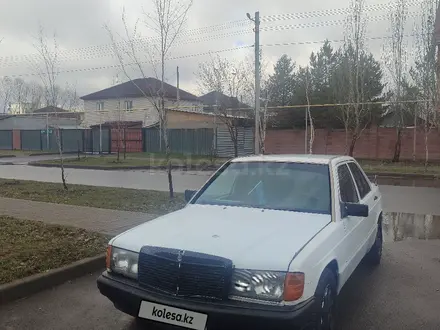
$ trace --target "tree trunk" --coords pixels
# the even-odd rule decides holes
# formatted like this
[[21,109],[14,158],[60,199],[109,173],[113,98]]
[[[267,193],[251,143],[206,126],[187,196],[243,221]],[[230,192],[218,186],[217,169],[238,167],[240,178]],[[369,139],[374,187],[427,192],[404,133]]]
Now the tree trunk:
[[353,157],[354,151],[356,145],[357,139],[357,135],[355,134],[353,134],[349,148],[349,153],[348,155],[352,157]]
[[169,196],[172,200],[174,197],[173,181],[172,176],[172,165],[170,153],[170,146],[168,141],[168,137],[166,135],[165,139],[166,151],[167,169],[167,173],[169,188]]
[[64,168],[64,164],[62,148],[62,144],[61,139],[60,130],[58,127],[55,132],[56,136],[56,141],[60,157],[60,161],[61,175],[63,187],[67,192],[68,188],[66,180]]
[[124,152],[123,156],[125,161],[126,159],[126,128],[124,128],[124,132],[123,137],[124,141],[123,139],[124,147]]
[[428,164],[429,160],[429,156],[428,143],[428,134],[429,132],[427,126],[425,129],[425,165],[425,172],[427,169]]
[[396,142],[394,148],[394,153],[393,157],[392,162],[396,163],[399,162],[400,158],[401,151],[402,137],[402,130],[399,126],[397,129],[397,136]]
[[78,139],[77,141],[77,158],[79,162],[80,160],[80,143]]
[[169,189],[169,195],[171,199],[174,198],[174,193],[172,175],[172,167],[170,147],[169,143],[167,127],[167,115],[165,107],[165,93],[164,89],[165,71],[165,52],[163,48],[164,44],[163,35],[162,38],[162,43],[161,66],[161,81],[160,104],[160,110],[161,114],[159,114],[162,123],[161,127],[163,134],[165,145],[167,165],[167,173]]
[[121,133],[119,125],[119,124],[118,122],[118,127],[117,132],[118,130],[117,143],[117,162],[120,162],[120,145]]
[[234,156],[237,157],[238,157],[238,130],[236,126],[234,129],[234,141],[233,139],[234,145]]
[[412,158],[415,163],[416,160],[416,148],[417,132],[417,127],[415,124],[413,132],[413,151]]

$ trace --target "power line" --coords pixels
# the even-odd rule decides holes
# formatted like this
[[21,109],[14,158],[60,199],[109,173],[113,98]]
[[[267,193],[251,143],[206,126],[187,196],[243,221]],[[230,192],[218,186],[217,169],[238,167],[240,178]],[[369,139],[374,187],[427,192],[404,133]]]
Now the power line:
[[[210,51],[194,54],[190,54],[186,55],[167,58],[167,60],[173,60],[189,58],[193,57],[204,56],[212,54],[232,51],[244,49],[248,48],[252,48],[254,46],[245,45],[247,46],[243,46],[225,49]],[[66,70],[62,70],[57,73],[69,73],[84,72],[102,70],[108,69],[119,68],[123,66],[120,64],[115,64],[113,65],[98,66],[96,67],[82,68]],[[25,74],[21,74],[4,76],[0,76],[1,77],[8,77],[12,78],[25,77],[35,76],[46,75],[46,73],[27,73]],[[137,66],[139,63],[125,63],[124,66]],[[140,61],[139,64],[144,64],[151,63],[151,61]]]
[[[327,41],[333,43],[343,42],[346,40],[342,39],[334,39],[332,40],[308,41],[290,42],[274,43],[261,45],[261,46],[268,47],[284,46],[301,45],[323,44]],[[365,37],[365,40],[383,40],[390,39],[393,37],[391,36],[378,36],[376,37]],[[403,35],[403,37],[412,37],[419,36],[419,34],[406,34],[408,35]]]
[[[374,101],[355,103],[335,103],[313,104],[290,105],[284,106],[270,106],[265,109],[269,110],[289,110],[293,109],[309,107],[313,108],[324,107],[337,107],[359,105],[386,105],[391,103],[408,104],[431,102],[426,100],[405,100],[403,101],[398,101],[394,102],[386,101]],[[102,110],[94,110],[89,114],[91,115],[99,114],[97,115],[108,114],[117,111],[126,112],[124,113],[142,112],[154,107],[152,104],[151,107],[149,107],[126,109],[111,108]],[[66,112],[49,112],[47,113],[37,113],[15,114],[9,114],[12,116],[38,116],[60,114],[66,114]],[[187,111],[186,109],[194,109],[194,105],[189,106],[173,106],[167,107],[167,110]],[[228,108],[224,111],[233,111],[244,110],[248,111],[253,108]],[[73,113],[82,114],[87,112],[85,111],[71,111],[69,113]],[[205,113],[197,111],[190,111],[188,112],[193,112],[205,114]],[[215,116],[217,114],[210,114]]]
[[[195,36],[206,33],[210,33],[233,28],[241,27],[249,25],[248,20],[237,20],[239,21],[234,21],[203,27],[182,32],[177,40],[181,39],[182,37]],[[58,56],[64,58],[69,58],[73,55],[80,56],[84,54],[109,52],[113,51],[114,44],[103,44],[67,50],[60,50]],[[3,66],[7,63],[14,63],[33,60],[39,56],[36,52],[32,54],[22,55],[16,55],[0,57],[0,66]],[[146,43],[161,40],[157,37],[145,37],[143,38],[137,38],[132,41],[135,43]],[[116,47],[123,45],[128,45],[128,41],[120,41],[116,43]]]
[[[261,19],[262,22],[271,22],[283,20],[302,19],[321,17],[337,15],[346,15],[351,13],[350,8],[336,8],[327,10],[304,12],[300,13],[280,14],[271,15],[267,16],[263,16]],[[396,8],[395,1],[384,4],[379,4],[375,5],[365,6],[363,11],[368,12],[388,10]],[[407,4],[408,7],[413,6],[420,5],[421,1],[408,1]]]
[[[248,33],[252,33],[252,30],[242,30],[210,36],[201,37],[201,38],[192,39],[180,42],[176,42],[176,46],[186,45],[193,43],[198,43],[229,37],[241,35]],[[83,61],[90,60],[100,58],[110,57],[112,58],[116,57],[113,49],[109,51],[105,51],[95,52],[90,54],[84,55],[79,55],[75,57],[68,59],[63,59],[59,62],[67,62],[75,60],[85,60]],[[136,49],[135,50],[136,52],[140,51],[149,47],[149,45],[144,43],[144,44],[135,45]],[[118,52],[123,53],[126,51],[124,49],[120,49],[116,51],[120,51]],[[9,67],[10,66],[20,64],[18,63],[10,63]],[[31,64],[35,64],[37,62],[29,61]],[[0,67],[6,67],[1,65],[0,65]]]
[[[171,57],[167,60],[172,60],[183,59],[219,53],[227,52],[249,48],[253,48],[253,45],[245,45],[243,46],[219,50],[209,51],[200,53]],[[321,40],[317,41],[303,41],[293,42],[271,43],[262,44],[261,47],[281,47],[286,46],[305,45],[322,44],[326,42],[327,40]],[[66,73],[85,72],[103,70],[108,69],[119,68],[122,66],[119,64],[115,64],[113,65],[99,66],[95,67],[83,68],[67,70],[63,70],[58,73]],[[39,73],[25,73],[27,74],[6,75],[0,76],[1,77],[9,77],[13,78],[35,76],[39,76]],[[390,39],[392,36],[379,36],[375,37],[366,37],[365,40],[379,40]],[[344,39],[335,39],[333,40],[329,40],[327,41],[336,43],[339,42],[344,42]],[[408,34],[403,37],[413,37],[418,36],[418,34]],[[135,63],[127,63],[126,66],[133,66],[138,65]],[[141,65],[142,64],[150,63],[150,61],[141,61]]]
[[[343,25],[347,22],[344,18],[339,20],[334,20],[317,22],[305,23],[293,24],[281,26],[280,25],[274,26],[268,26],[259,28],[262,31],[279,31],[296,29],[320,27],[337,26]],[[385,15],[381,15],[383,16],[378,16],[370,17],[366,20],[369,22],[375,22],[387,19],[389,19],[389,17]],[[415,16],[415,14],[412,14],[407,16],[409,17]]]

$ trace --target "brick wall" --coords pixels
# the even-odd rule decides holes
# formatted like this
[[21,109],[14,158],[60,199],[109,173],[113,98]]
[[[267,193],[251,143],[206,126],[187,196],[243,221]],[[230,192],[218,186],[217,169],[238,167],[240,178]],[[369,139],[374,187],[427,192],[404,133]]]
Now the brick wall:
[[[396,130],[393,128],[380,128],[374,127],[364,131],[361,137],[357,142],[355,149],[354,156],[359,158],[372,159],[391,159],[394,153],[394,148],[396,140]],[[279,154],[288,153],[304,153],[304,142],[305,134],[304,130],[268,130],[266,134],[266,153]],[[313,150],[313,154],[345,154],[345,143],[346,139],[344,130],[334,130],[318,129],[315,133],[315,140]],[[401,159],[412,160],[414,131],[411,129],[405,129],[402,135],[402,140]],[[429,156],[430,160],[440,160],[440,134],[438,130],[433,129],[430,133],[428,139]],[[418,131],[416,138],[416,158],[422,160],[425,156],[424,131]]]

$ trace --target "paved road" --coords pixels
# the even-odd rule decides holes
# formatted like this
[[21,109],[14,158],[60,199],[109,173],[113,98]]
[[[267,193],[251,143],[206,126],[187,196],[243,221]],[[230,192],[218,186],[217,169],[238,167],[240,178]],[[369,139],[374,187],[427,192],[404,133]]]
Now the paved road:
[[[403,241],[396,243],[389,243],[385,245],[383,264],[372,272],[367,266],[361,265],[344,287],[340,297],[340,314],[338,320],[340,330],[379,330],[383,329],[398,330],[411,330],[416,329],[439,330],[440,314],[437,309],[440,304],[440,279],[438,272],[440,265],[440,241]],[[90,329],[123,330],[135,330],[132,319],[114,309],[111,303],[97,291],[95,279],[100,274],[96,273],[22,300],[0,307],[0,330],[41,330],[61,330],[70,329],[86,330]]]
[[[146,189],[164,191],[168,189],[167,177],[165,172],[148,170],[122,171],[86,170],[76,169],[66,169],[67,181],[73,184],[83,184],[96,186],[119,187],[138,189]],[[61,182],[60,172],[60,168],[45,168],[22,165],[5,165],[0,167],[0,178],[4,178],[30,180],[48,182]],[[173,176],[175,189],[178,192],[184,192],[185,189],[197,189],[208,179],[211,174],[206,172],[190,172],[176,171]]]
[[[164,191],[168,190],[166,173],[159,171],[110,171],[66,169],[68,183],[112,187],[118,187]],[[380,187],[384,197],[384,210],[388,212],[402,212],[422,214],[431,214],[440,215],[440,188],[390,186],[384,185]],[[5,165],[0,167],[0,178],[31,180],[47,182],[60,182],[60,170],[57,168],[43,168],[21,165]],[[189,172],[177,171],[173,173],[174,187],[176,192],[184,192],[185,189],[197,189],[206,182],[211,173],[203,172]]]

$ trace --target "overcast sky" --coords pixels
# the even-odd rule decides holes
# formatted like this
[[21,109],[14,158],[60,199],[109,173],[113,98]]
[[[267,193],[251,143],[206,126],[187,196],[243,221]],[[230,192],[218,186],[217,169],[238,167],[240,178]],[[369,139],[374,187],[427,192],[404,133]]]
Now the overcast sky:
[[[119,63],[108,47],[110,40],[108,34],[103,27],[105,23],[116,33],[122,33],[121,13],[124,4],[130,25],[142,16],[143,7],[146,12],[151,8],[151,0],[0,0],[0,41],[0,76],[22,76],[23,80],[36,79],[29,60],[35,52],[33,45],[40,23],[49,35],[56,31],[57,41],[62,51],[60,71],[69,71],[60,74],[59,80],[61,84],[65,82],[76,83],[79,95],[84,95],[110,86],[115,75],[123,76],[117,68],[91,69],[102,66],[106,67]],[[262,18],[273,15],[318,11],[348,7],[350,0],[221,0],[195,0],[189,14],[186,29],[191,30],[246,19],[246,12],[253,13],[259,9]],[[267,22],[262,22],[262,28],[277,27],[275,31],[261,31],[261,42],[265,56],[270,68],[282,54],[288,54],[300,65],[306,64],[311,52],[319,48],[320,44],[280,46],[265,47],[264,44],[314,42],[327,39],[343,39],[343,25],[338,25],[336,21],[344,19],[344,15],[310,15],[315,17]],[[191,36],[182,36],[172,50],[172,57],[178,57],[254,44],[252,25],[242,24],[226,24],[221,27],[205,29],[206,33],[201,33]],[[209,59],[209,55],[202,55],[170,60],[167,64],[166,76],[169,83],[176,84],[176,66],[180,66],[181,88],[199,95],[195,74],[199,63]],[[383,16],[389,14],[387,10],[368,11],[367,33],[369,37],[379,37],[388,35],[389,22]],[[240,60],[253,53],[252,47],[220,53],[232,60]],[[368,40],[368,47],[380,59],[384,40]],[[316,23],[324,26],[279,30],[279,26]],[[366,5],[389,4],[391,0],[366,0]],[[414,20],[411,16],[408,21],[407,34],[413,33]],[[418,6],[410,6],[410,16],[417,12]],[[143,30],[142,37],[155,37],[150,32]],[[151,72],[150,67],[146,65],[146,71]],[[407,39],[411,48],[412,39]],[[382,16],[382,19],[375,19],[376,16]]]

